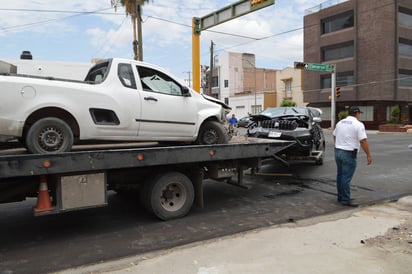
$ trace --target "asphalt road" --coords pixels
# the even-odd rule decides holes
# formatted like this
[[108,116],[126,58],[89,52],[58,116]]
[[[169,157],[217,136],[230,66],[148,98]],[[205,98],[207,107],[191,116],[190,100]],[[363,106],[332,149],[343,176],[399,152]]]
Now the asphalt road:
[[[32,217],[32,208],[35,203],[35,198],[24,202],[0,205],[0,274],[19,273],[47,273],[83,265],[96,263],[185,244],[196,241],[213,238],[280,223],[288,222],[347,209],[336,202],[335,177],[335,165],[333,156],[331,133],[326,129],[327,151],[324,165],[318,166],[299,164],[286,168],[270,162],[255,176],[246,175],[245,182],[251,189],[240,188],[214,181],[206,181],[204,190],[205,208],[194,208],[187,217],[177,220],[162,222],[144,211],[133,197],[126,198],[113,193],[109,193],[109,205],[106,207],[41,217]],[[361,152],[359,156],[357,172],[353,180],[352,195],[364,206],[374,204],[412,194],[411,164],[412,152],[407,146],[412,143],[412,135],[402,134],[381,134],[369,133],[368,137],[374,161],[371,166],[366,166],[366,156]]]

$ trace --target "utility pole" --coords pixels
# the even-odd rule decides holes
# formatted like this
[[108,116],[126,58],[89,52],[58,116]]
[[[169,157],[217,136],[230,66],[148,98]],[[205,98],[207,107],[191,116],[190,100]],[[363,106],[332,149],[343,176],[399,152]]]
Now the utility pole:
[[333,66],[333,70],[331,73],[331,129],[334,129],[335,127],[336,108],[336,100],[335,96],[336,82],[336,65]]
[[188,79],[189,87],[191,87],[191,71],[186,71],[182,73],[187,73],[188,75]]
[[209,79],[209,94],[207,95],[211,96],[212,94],[212,90],[213,72],[214,67],[213,64],[214,48],[214,44],[212,40],[211,42],[210,49],[210,62]]
[[136,16],[137,18],[138,36],[138,59],[139,61],[143,61],[143,50],[142,35],[142,31],[141,12],[141,0],[137,0],[137,12]]

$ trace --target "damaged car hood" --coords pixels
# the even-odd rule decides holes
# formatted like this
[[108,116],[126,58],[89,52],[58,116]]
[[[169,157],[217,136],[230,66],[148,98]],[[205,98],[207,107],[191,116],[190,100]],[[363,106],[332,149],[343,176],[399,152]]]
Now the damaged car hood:
[[228,106],[228,105],[221,101],[213,97],[207,95],[203,93],[200,94],[207,100],[218,104],[220,104],[224,108],[229,111],[232,109],[232,108]]

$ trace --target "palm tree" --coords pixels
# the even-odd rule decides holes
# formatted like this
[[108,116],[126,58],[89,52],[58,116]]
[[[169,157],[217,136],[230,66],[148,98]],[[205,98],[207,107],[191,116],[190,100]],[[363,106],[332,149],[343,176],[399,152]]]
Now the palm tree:
[[[131,16],[132,23],[133,27],[133,43],[134,59],[136,60],[143,61],[142,35],[141,21],[141,15],[142,7],[146,2],[150,2],[150,0],[120,0],[121,5],[125,8],[126,16]],[[111,0],[112,6],[117,7],[118,0]],[[137,30],[135,29],[137,24]],[[137,37],[137,32],[138,34],[138,40]]]

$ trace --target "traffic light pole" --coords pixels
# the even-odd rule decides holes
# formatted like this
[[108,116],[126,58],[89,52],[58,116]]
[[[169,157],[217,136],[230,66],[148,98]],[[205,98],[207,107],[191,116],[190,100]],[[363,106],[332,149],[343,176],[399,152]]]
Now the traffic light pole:
[[336,108],[336,98],[335,94],[336,84],[336,66],[335,64],[334,69],[331,73],[331,129],[333,130],[335,126]]
[[294,68],[297,69],[316,71],[330,72],[331,74],[331,94],[329,98],[331,99],[331,129],[334,129],[335,125],[336,109],[335,110],[336,104],[336,97],[340,97],[340,93],[338,96],[335,94],[336,86],[336,65],[334,64],[322,64],[312,63],[298,62],[294,62]]

